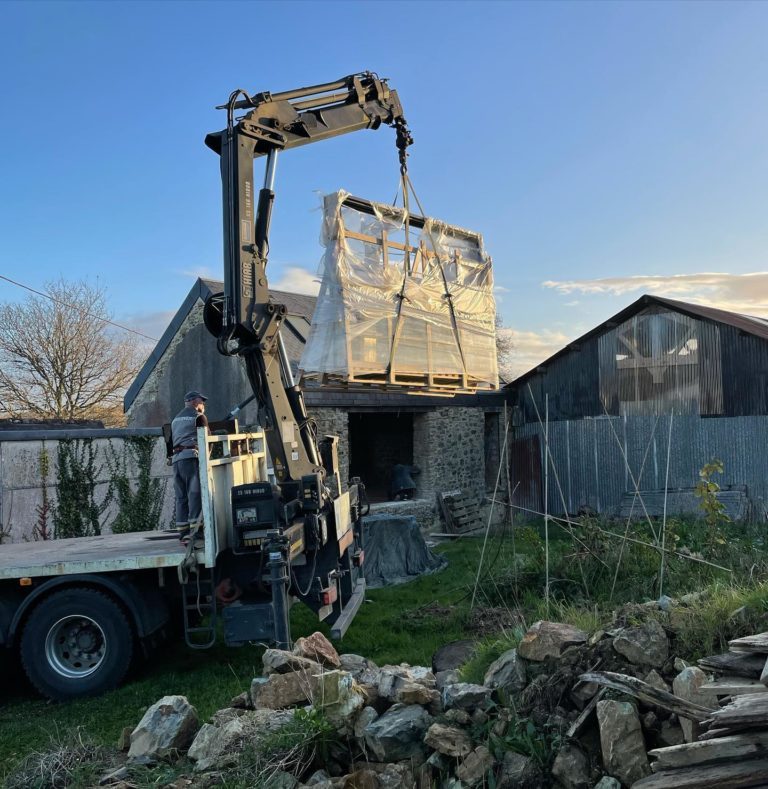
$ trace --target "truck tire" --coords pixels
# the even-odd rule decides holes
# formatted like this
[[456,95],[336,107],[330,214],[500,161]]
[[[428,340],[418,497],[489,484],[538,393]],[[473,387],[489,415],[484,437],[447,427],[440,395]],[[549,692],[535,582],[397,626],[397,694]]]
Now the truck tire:
[[41,601],[33,610],[24,628],[21,640],[21,659],[25,672],[36,689],[45,696],[55,700],[65,700],[102,693],[119,685],[130,665],[133,651],[133,631],[123,611],[111,598],[99,591],[88,588],[69,588],[52,593]]

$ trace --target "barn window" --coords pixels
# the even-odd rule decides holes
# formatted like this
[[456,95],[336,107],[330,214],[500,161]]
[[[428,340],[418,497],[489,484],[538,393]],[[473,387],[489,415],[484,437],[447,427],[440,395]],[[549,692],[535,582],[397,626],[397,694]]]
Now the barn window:
[[722,412],[722,383],[718,326],[669,310],[654,307],[643,311],[599,337],[599,367],[601,396],[609,414],[638,415],[666,413],[672,410],[680,414],[714,414]]

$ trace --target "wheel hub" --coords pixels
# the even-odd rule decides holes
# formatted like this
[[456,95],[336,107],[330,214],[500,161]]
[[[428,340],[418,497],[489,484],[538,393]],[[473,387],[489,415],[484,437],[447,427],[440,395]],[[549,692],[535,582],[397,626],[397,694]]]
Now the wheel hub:
[[86,615],[70,615],[59,620],[49,629],[45,644],[45,653],[49,666],[60,675],[67,678],[80,679],[88,676],[97,670],[103,661],[106,651],[106,640],[103,630],[96,621]]

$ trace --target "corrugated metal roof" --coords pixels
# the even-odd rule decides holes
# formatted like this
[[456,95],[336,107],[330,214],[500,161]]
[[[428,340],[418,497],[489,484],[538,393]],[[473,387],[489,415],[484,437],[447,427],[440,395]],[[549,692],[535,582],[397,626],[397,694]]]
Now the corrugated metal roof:
[[729,325],[749,334],[768,341],[768,321],[760,318],[701,305],[645,294],[621,311],[583,335],[579,337],[529,371],[510,382],[504,388],[516,387],[536,373],[540,367],[545,367],[556,359],[570,352],[575,346],[624,322],[642,310],[654,305],[663,306],[683,314],[702,320]]

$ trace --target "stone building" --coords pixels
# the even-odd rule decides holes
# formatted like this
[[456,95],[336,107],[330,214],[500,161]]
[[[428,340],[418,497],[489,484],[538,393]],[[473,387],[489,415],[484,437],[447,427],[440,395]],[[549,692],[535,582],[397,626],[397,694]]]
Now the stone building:
[[[481,496],[495,486],[503,441],[504,394],[499,392],[450,397],[422,396],[371,388],[336,390],[309,384],[304,390],[307,409],[317,425],[318,435],[338,435],[342,481],[358,476],[365,480],[372,502],[388,499],[390,470],[396,462],[419,466],[417,496],[434,501],[436,491],[462,488]],[[184,392],[195,386],[207,394],[210,419],[223,419],[234,406],[246,400],[252,393],[240,359],[219,355],[214,339],[203,326],[203,304],[209,295],[223,290],[220,282],[198,279],[126,395],[124,403],[129,427],[158,427],[169,421],[181,406]],[[291,365],[296,371],[308,333],[316,298],[304,295],[272,291],[273,300],[286,305],[288,313],[282,331]],[[256,414],[253,403],[242,410],[238,417],[243,425],[255,422]],[[506,474],[500,474],[501,482],[505,484]]]

